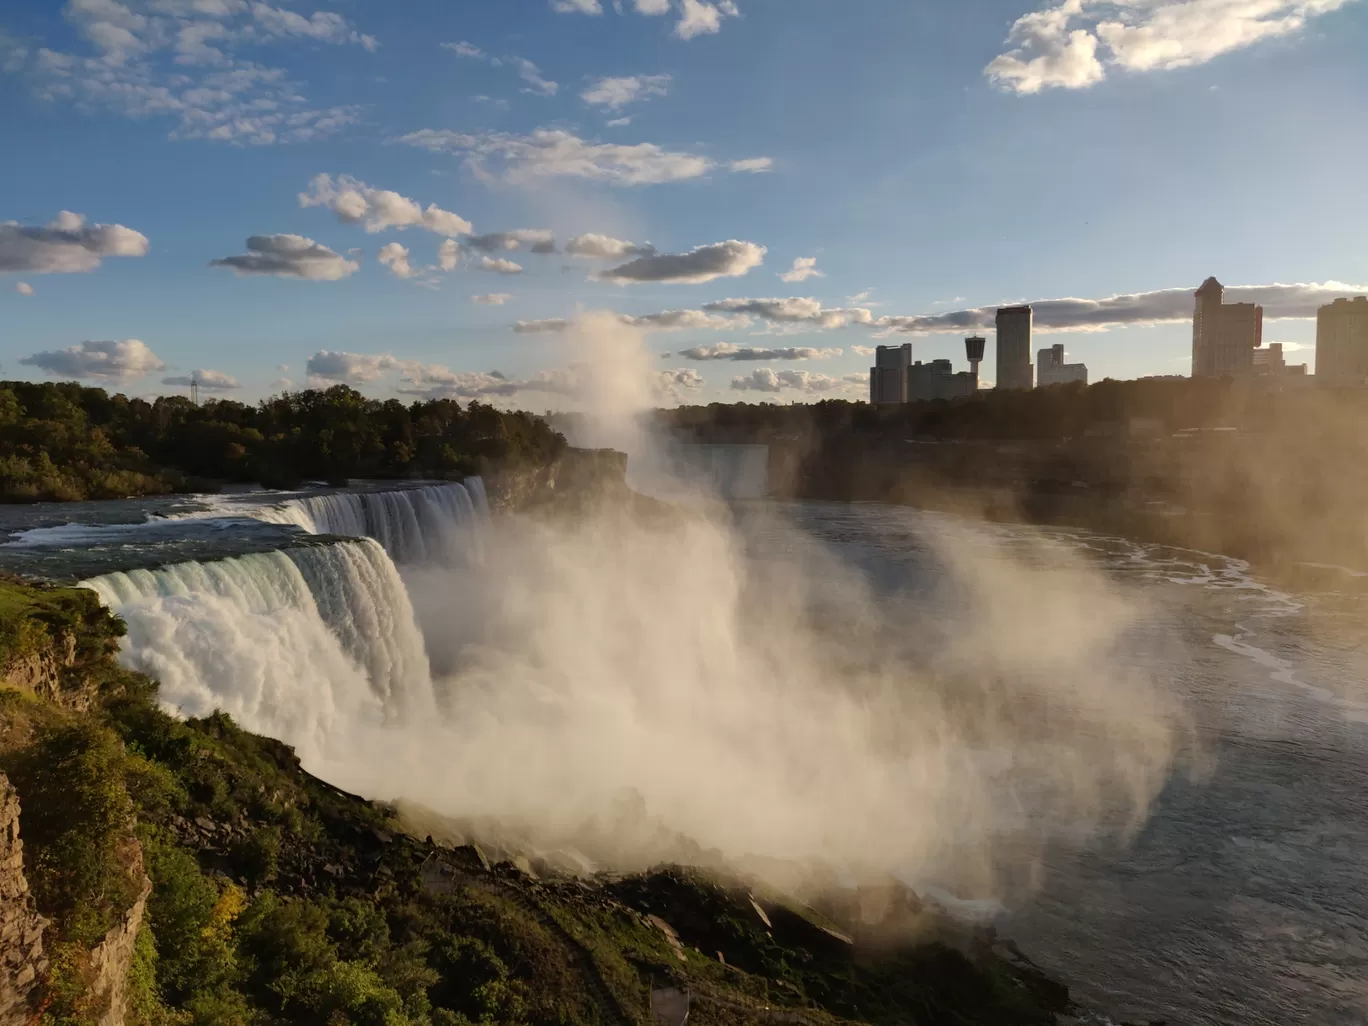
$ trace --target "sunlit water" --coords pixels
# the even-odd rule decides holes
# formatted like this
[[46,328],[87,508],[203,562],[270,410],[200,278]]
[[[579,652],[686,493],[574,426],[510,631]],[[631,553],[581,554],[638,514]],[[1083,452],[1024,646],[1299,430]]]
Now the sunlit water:
[[[1122,847],[1056,846],[1046,858],[1036,886],[1015,888],[996,912],[999,927],[1091,1007],[1131,1020],[1167,1019],[1171,1024],[1361,1024],[1368,1022],[1368,692],[1368,629],[1361,597],[1331,592],[1293,597],[1257,582],[1238,561],[1065,531],[1045,531],[1061,547],[1084,554],[1148,611],[1123,640],[1123,657],[1161,681],[1191,718],[1195,742],[1184,752],[1144,826]],[[933,655],[939,639],[982,628],[949,614],[948,582],[929,534],[971,547],[995,541],[1039,561],[1038,530],[966,523],[949,517],[872,504],[797,503],[739,507],[737,517],[755,569],[806,561],[819,549],[862,571],[879,598],[880,631],[906,636],[907,644]],[[21,569],[66,578],[274,548],[299,541],[307,530],[359,533],[331,500],[284,507],[290,496],[4,510],[12,529],[42,529],[12,536],[1,561]],[[274,562],[287,584],[304,572],[315,599],[300,606],[358,651],[364,626],[313,579],[327,569],[321,556]],[[484,589],[496,590],[503,566],[495,559],[467,561],[463,586],[446,601],[478,639]],[[359,656],[335,667],[301,647],[295,678],[316,677],[320,704],[338,696],[337,681],[366,661]],[[152,588],[182,590],[206,609],[233,596],[235,570],[228,567],[201,599],[193,595],[200,571],[163,573]],[[353,547],[329,580],[357,577],[355,566],[376,567],[367,594],[402,588],[372,551]],[[260,659],[264,685],[246,695],[238,716],[271,699],[270,675],[288,659]],[[430,630],[426,648],[437,664],[453,656],[460,631],[438,639]],[[215,652],[240,642],[253,652],[292,635],[274,629],[257,641],[224,637]],[[398,648],[384,659],[385,677],[409,689]],[[357,702],[369,702],[377,671],[363,666],[354,689]],[[174,605],[146,631],[179,629]],[[423,568],[399,562],[410,588],[421,587]],[[979,894],[961,893],[966,910],[994,910]],[[842,631],[841,609],[830,609],[817,622]],[[300,622],[297,635],[319,645],[318,627]],[[394,553],[414,552],[412,536],[387,543]],[[120,575],[102,588],[133,587],[138,575]],[[464,500],[441,505],[457,518],[469,514]],[[317,730],[323,716],[296,709]]]

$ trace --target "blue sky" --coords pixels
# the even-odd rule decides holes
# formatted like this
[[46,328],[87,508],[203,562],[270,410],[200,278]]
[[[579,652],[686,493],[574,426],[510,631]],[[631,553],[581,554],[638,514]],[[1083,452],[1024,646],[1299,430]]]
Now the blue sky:
[[1363,169],[1368,163],[1368,4],[1352,0],[734,0],[525,0],[380,3],[376,0],[0,0],[0,138],[6,140],[0,225],[0,373],[7,377],[72,377],[141,395],[169,391],[192,370],[248,401],[282,388],[347,380],[374,395],[447,394],[543,409],[575,406],[576,388],[556,320],[604,308],[638,320],[660,360],[662,402],[863,397],[868,346],[911,340],[917,358],[962,357],[963,330],[1000,302],[1075,298],[1092,302],[1042,307],[1038,347],[1060,341],[1100,379],[1187,371],[1189,292],[1212,273],[1288,317],[1266,323],[1266,340],[1313,344],[1315,306],[1368,280]]

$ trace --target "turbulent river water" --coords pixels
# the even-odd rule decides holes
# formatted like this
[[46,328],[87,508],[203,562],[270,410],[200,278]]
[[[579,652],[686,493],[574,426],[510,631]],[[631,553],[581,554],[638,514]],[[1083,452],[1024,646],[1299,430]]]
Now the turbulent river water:
[[[1186,739],[1154,802],[1125,843],[1057,843],[1045,849],[1031,887],[1017,888],[999,902],[962,903],[976,914],[989,915],[1039,963],[1069,983],[1084,1004],[1119,1018],[1198,1024],[1362,1024],[1368,1020],[1368,627],[1348,573],[1342,586],[1296,597],[1261,583],[1238,561],[1069,531],[977,524],[899,507],[824,503],[750,504],[735,508],[736,532],[752,567],[836,566],[863,579],[889,632],[907,629],[918,644],[1003,627],[957,618],[944,556],[946,544],[1029,561],[1041,589],[1051,587],[1050,551],[1084,560],[1143,613],[1118,642],[1118,657],[1156,683],[1168,708],[1180,711]],[[480,637],[488,604],[542,611],[518,586],[519,559],[501,557],[480,484],[283,495],[0,511],[0,566],[51,577],[83,579],[131,622],[125,659],[162,679],[164,702],[190,716],[224,706],[251,728],[278,733],[326,768],[336,724],[359,719],[422,724],[454,701],[436,682]],[[1018,612],[1022,631],[1067,632],[1079,626],[1044,619],[1028,597]]]

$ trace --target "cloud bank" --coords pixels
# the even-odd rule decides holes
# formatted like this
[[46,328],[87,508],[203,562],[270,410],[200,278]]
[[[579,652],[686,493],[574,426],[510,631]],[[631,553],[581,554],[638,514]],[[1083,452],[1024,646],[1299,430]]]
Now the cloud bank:
[[731,343],[720,343],[715,345],[694,347],[680,351],[678,355],[682,358],[693,361],[710,361],[725,360],[741,362],[788,361],[831,358],[842,355],[842,348],[789,347],[785,348],[760,348],[740,347]]
[[811,395],[842,391],[853,391],[867,387],[868,378],[862,374],[849,375],[839,378],[805,371],[789,370],[776,371],[769,368],[758,368],[748,375],[732,378],[730,388],[737,391],[752,391],[775,394],[789,390]]
[[691,284],[703,283],[722,277],[739,277],[761,264],[767,251],[765,247],[739,240],[721,242],[698,247],[684,254],[649,254],[595,275],[598,279],[620,284],[651,282]]

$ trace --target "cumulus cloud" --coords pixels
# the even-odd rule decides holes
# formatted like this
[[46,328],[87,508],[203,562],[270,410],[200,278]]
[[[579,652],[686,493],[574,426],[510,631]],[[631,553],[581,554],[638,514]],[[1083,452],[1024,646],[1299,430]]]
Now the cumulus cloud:
[[254,145],[322,139],[359,120],[359,108],[353,106],[313,107],[284,69],[265,65],[243,51],[269,44],[276,49],[291,43],[357,46],[368,51],[377,48],[377,41],[337,14],[321,11],[308,16],[257,0],[70,0],[63,8],[64,19],[88,48],[82,53],[49,46],[10,47],[0,60],[4,70],[22,75],[40,100],[108,110],[133,119],[174,118],[172,138],[195,138]]
[[1267,39],[1299,33],[1312,18],[1337,10],[1354,0],[1063,0],[1018,19],[1007,38],[1010,49],[993,60],[984,72],[999,88],[1019,94],[1032,94],[1048,88],[1084,88],[1102,81],[1114,69],[1135,72],[1171,69],[1205,63],[1220,55]]
[[168,386],[187,387],[197,385],[200,390],[212,392],[222,392],[235,390],[241,387],[237,380],[224,372],[210,369],[196,369],[189,375],[176,376],[163,378],[161,383]]
[[790,270],[779,274],[780,279],[788,283],[799,283],[814,277],[825,277],[824,273],[816,268],[816,257],[801,257],[795,259]]
[[647,282],[694,284],[707,282],[722,277],[740,277],[761,264],[767,251],[765,247],[739,240],[727,241],[701,246],[682,254],[648,254],[596,275],[599,279],[620,284]]
[[447,239],[440,245],[438,253],[438,264],[441,270],[449,272],[455,270],[458,265],[461,252],[459,244],[451,239]]
[[730,0],[720,0],[716,4],[705,0],[680,0],[681,8],[681,17],[674,30],[676,36],[681,39],[688,40],[704,34],[716,34],[721,30],[723,16],[735,16],[739,13],[735,3]]
[[688,393],[697,391],[703,388],[706,382],[696,370],[686,368],[661,371],[657,373],[654,390],[658,400],[664,399],[678,401]]
[[590,259],[619,259],[652,255],[657,251],[650,243],[639,245],[600,234],[589,233],[573,237],[566,243],[565,250],[567,254]]
[[737,391],[753,391],[776,394],[784,390],[792,390],[807,394],[822,394],[837,391],[848,391],[867,386],[866,375],[854,374],[838,378],[806,371],[786,370],[776,371],[769,368],[758,368],[747,375],[733,378],[730,387]]
[[421,227],[436,234],[452,237],[473,232],[471,223],[458,215],[432,204],[423,209],[416,201],[389,190],[377,189],[344,175],[333,178],[327,173],[317,175],[310,181],[308,190],[297,195],[301,207],[322,206],[332,211],[342,223],[362,225],[367,232],[375,233],[391,228]]
[[668,74],[598,78],[581,93],[581,98],[588,104],[614,111],[638,101],[667,95],[673,77]]
[[733,172],[744,173],[762,173],[771,171],[773,167],[773,159],[768,157],[760,157],[732,161],[729,166]]
[[50,223],[44,227],[24,226],[12,221],[0,222],[0,272],[63,273],[87,272],[98,268],[106,256],[141,257],[149,251],[149,241],[142,233],[118,224],[86,224],[85,216],[64,210]]
[[523,272],[523,266],[511,260],[500,258],[492,258],[488,256],[482,256],[473,266],[479,270],[506,275],[517,275]]
[[270,275],[320,281],[339,280],[359,271],[359,262],[348,259],[309,238],[292,234],[275,234],[249,237],[246,242],[247,253],[213,260],[210,265],[230,268],[238,275]]
[[505,293],[490,293],[486,294],[471,295],[471,301],[480,305],[486,305],[501,306],[515,297],[513,295]]
[[399,137],[391,141],[428,150],[463,156],[465,164],[477,177],[523,185],[533,184],[550,177],[572,177],[625,186],[669,183],[701,177],[718,167],[711,159],[699,155],[667,150],[653,143],[613,144],[588,142],[565,130],[540,128],[527,135],[498,132],[471,134],[425,128]]
[[86,341],[78,345],[63,349],[36,353],[18,361],[24,365],[35,366],[52,376],[81,379],[92,379],[115,382],[125,382],[165,368],[163,361],[140,340],[128,339],[116,341]]
[[463,238],[462,245],[469,249],[484,253],[492,253],[502,251],[513,251],[525,246],[532,252],[538,254],[547,254],[556,252],[554,233],[546,229],[517,229],[510,231],[491,233]]
[[15,284],[15,289],[18,294],[24,296],[29,296],[33,295],[34,291],[32,286],[25,282],[19,282]]
[[559,13],[579,13],[593,15],[601,15],[603,11],[599,0],[550,0],[551,9]]
[[633,0],[635,9],[637,13],[649,16],[658,16],[668,14],[670,9],[670,0]]
[[391,242],[382,247],[377,254],[377,261],[382,265],[388,268],[396,277],[407,278],[414,276],[417,272],[410,264],[409,259],[410,254],[408,249],[396,242]]
[[876,347],[853,345],[850,348],[853,353],[862,356],[871,356],[876,354]]
[[649,331],[662,332],[685,330],[735,330],[747,327],[750,323],[749,317],[743,315],[737,316],[711,313],[701,310],[673,310],[636,316],[620,315],[623,323]]
[[[1035,328],[1041,332],[1078,331],[1099,331],[1120,326],[1191,322],[1195,306],[1194,288],[1176,288],[1096,299],[1067,298],[1032,301]],[[1336,299],[1368,294],[1368,286],[1331,282],[1316,284],[1280,284],[1225,287],[1226,303],[1252,302],[1263,306],[1267,319],[1302,319],[1314,317],[1319,307]],[[890,331],[912,334],[948,333],[966,330],[989,330],[995,327],[997,305],[922,315],[881,317],[874,326]]]
[[783,348],[760,348],[740,347],[731,343],[720,343],[712,346],[701,346],[682,350],[678,355],[683,358],[694,361],[711,361],[726,360],[740,362],[792,361],[814,359],[826,359],[842,355],[842,348],[791,347]]
[[405,364],[390,354],[367,355],[347,352],[320,350],[308,359],[305,369],[311,378],[321,382],[343,382],[366,383],[378,380],[386,374],[401,369]]
[[731,298],[704,304],[705,311],[743,315],[782,325],[808,325],[821,328],[838,328],[853,324],[872,324],[872,312],[864,308],[825,308],[818,300],[808,297],[790,297],[786,298]]
[[569,328],[569,320],[562,318],[552,318],[537,320],[520,320],[515,323],[513,330],[520,334],[557,333],[563,332]]

